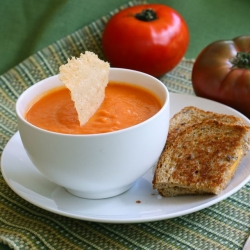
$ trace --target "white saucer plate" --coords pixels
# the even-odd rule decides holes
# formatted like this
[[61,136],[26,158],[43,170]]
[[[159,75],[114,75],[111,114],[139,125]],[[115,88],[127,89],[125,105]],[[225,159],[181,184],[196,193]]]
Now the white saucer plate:
[[[72,195],[63,188],[51,182],[36,169],[29,159],[24,149],[18,131],[10,140],[7,144],[3,152],[1,165],[3,175],[5,180],[12,190],[24,199],[33,204],[39,207],[57,214],[78,219],[89,221],[111,223],[134,223],[154,221],[172,218],[195,212],[210,206],[232,195],[245,185],[250,179],[250,154],[247,154],[243,159],[233,179],[227,188],[220,195],[190,196],[163,198],[158,195],[157,191],[152,189],[153,168],[137,181],[130,190],[118,196],[106,199],[96,200],[91,200],[79,198]],[[246,124],[250,126],[250,121],[244,116],[235,110],[219,103],[205,99],[189,95],[178,94],[170,93],[171,112],[171,116],[182,109],[183,107],[192,105],[202,109],[226,114],[230,114],[241,117],[245,120]]]

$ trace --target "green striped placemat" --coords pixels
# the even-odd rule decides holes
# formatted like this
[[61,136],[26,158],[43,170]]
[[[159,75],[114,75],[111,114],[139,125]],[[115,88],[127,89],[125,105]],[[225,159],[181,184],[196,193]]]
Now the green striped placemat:
[[[27,202],[13,192],[8,186],[0,172],[0,240],[15,249],[241,249],[250,231],[250,182],[239,191],[227,199],[201,211],[181,217],[156,222],[132,224],[107,224],[82,221],[62,216],[46,211]],[[49,76],[57,74],[59,66],[65,63],[69,57],[76,56],[86,50],[92,51],[104,59],[101,47],[101,37],[103,28],[109,17],[120,9],[143,2],[138,0],[130,2],[87,26],[43,49],[30,57],[0,77],[0,154],[7,143],[17,130],[17,125],[15,115],[15,101],[24,90],[33,84]],[[171,72],[161,78],[171,92],[194,94],[190,78],[193,64],[192,60],[183,59],[181,63]]]

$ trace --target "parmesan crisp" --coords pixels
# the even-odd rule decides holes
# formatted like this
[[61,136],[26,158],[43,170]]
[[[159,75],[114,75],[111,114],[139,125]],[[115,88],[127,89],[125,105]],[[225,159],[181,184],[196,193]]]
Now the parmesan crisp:
[[85,54],[81,54],[79,58],[68,59],[68,63],[59,67],[59,78],[70,91],[71,95],[71,98],[74,102],[76,110],[78,114],[78,118],[81,126],[85,124],[94,114],[100,106],[103,101],[105,97],[105,89],[108,83],[109,77],[109,63],[103,61],[99,59],[97,55],[91,52],[86,51]]

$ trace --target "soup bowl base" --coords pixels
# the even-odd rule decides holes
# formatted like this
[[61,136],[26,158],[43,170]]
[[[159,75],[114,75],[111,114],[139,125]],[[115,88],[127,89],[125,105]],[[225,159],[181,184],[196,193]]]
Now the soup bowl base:
[[134,183],[127,185],[114,189],[108,191],[98,192],[85,192],[76,190],[68,189],[70,188],[65,188],[69,193],[73,195],[81,198],[90,199],[101,199],[110,198],[121,194],[127,191],[132,187]]

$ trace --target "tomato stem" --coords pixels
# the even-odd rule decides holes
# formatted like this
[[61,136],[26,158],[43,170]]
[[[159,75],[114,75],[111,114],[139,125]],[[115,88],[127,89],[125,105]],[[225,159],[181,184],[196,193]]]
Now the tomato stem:
[[233,65],[233,67],[239,68],[250,69],[250,52],[246,53],[247,52],[238,52],[235,57],[230,60],[230,61]]
[[155,11],[151,9],[146,9],[142,10],[140,13],[136,13],[135,15],[135,18],[139,20],[148,22],[153,21],[157,19],[157,16]]

